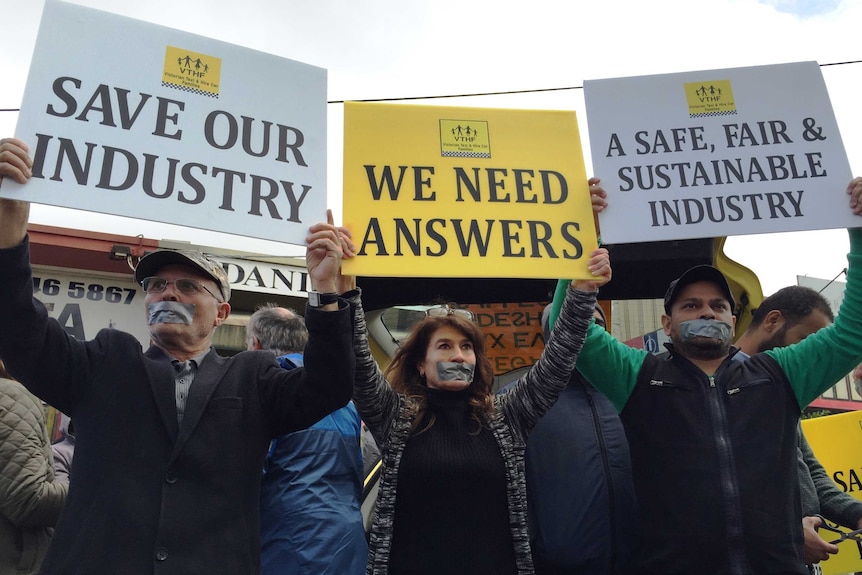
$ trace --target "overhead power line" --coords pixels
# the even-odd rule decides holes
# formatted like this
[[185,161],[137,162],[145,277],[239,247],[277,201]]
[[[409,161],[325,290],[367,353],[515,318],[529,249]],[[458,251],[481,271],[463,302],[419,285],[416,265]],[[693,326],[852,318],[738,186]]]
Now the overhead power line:
[[[336,100],[327,101],[328,104],[342,104],[348,101],[355,102],[390,102],[420,100],[459,98],[508,95],[537,93],[561,91],[576,90],[583,90],[583,85],[576,86],[502,91],[436,95],[416,96],[402,96],[400,97]],[[862,60],[852,60],[850,61],[837,62],[818,64],[822,68],[827,67],[860,64]],[[19,112],[20,108],[0,108],[0,112]]]

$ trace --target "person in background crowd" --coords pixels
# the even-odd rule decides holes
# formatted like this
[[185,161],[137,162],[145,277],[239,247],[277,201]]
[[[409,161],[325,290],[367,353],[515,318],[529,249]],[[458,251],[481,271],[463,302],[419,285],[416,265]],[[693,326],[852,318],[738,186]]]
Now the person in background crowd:
[[[848,229],[851,248],[844,301],[835,322],[793,346],[758,353],[745,361],[733,361],[731,345],[735,323],[733,295],[725,277],[713,266],[695,266],[671,283],[665,295],[664,331],[671,339],[669,356],[662,359],[618,341],[598,326],[591,326],[576,366],[589,382],[605,393],[620,412],[630,444],[634,480],[640,513],[640,544],[632,572],[643,575],[808,574],[803,562],[803,542],[797,462],[797,423],[802,409],[862,361],[862,229]],[[851,213],[862,216],[862,178],[855,178],[846,187]],[[564,280],[558,284],[555,309],[563,302]],[[607,196],[596,184],[590,193]]]
[[54,527],[59,517],[67,495],[68,485],[55,477],[42,404],[7,372],[4,363],[0,359],[0,575],[27,575],[37,573],[49,544]]
[[[339,291],[354,308],[354,343],[357,365],[353,399],[383,452],[383,468],[370,537],[368,575],[392,574],[435,575],[505,575],[533,573],[527,526],[523,450],[527,435],[567,384],[595,305],[596,289],[610,279],[611,270],[606,249],[593,252],[587,265],[594,279],[572,281],[560,321],[538,362],[507,393],[492,395],[492,370],[484,348],[484,338],[469,311],[450,306],[433,306],[404,341],[383,376],[370,353],[360,295],[353,276],[339,276]],[[343,248],[348,258],[356,249],[343,232]]]
[[[751,324],[743,335],[737,340],[736,345],[740,350],[733,358],[742,359],[778,347],[783,347],[797,343],[834,321],[834,315],[828,302],[821,294],[812,289],[801,286],[789,286],[766,298],[753,313]],[[812,574],[820,574],[821,570],[817,563],[828,559],[830,554],[838,554],[838,546],[827,542],[816,532],[822,521],[817,515],[822,515],[828,520],[851,529],[862,528],[862,503],[837,487],[817,459],[806,439],[800,423],[798,427],[798,472],[801,496],[805,562]]]
[[[41,570],[52,575],[141,575],[156,573],[223,573],[256,575],[260,566],[260,476],[268,446],[275,436],[306,428],[349,401],[354,373],[350,311],[347,302],[311,300],[305,317],[310,335],[302,369],[283,370],[270,352],[245,352],[222,358],[213,347],[213,333],[230,315],[230,285],[222,265],[199,252],[159,250],[141,258],[134,275],[145,291],[143,318],[147,321],[151,343],[146,352],[132,335],[115,329],[102,329],[93,340],[82,341],[70,336],[33,295],[27,227],[30,203],[2,198],[0,204],[0,352],[10,371],[32,392],[74,419],[76,434],[75,468],[66,505]],[[334,292],[342,254],[338,229],[330,224],[314,224],[307,238],[307,267],[312,289]],[[32,162],[25,142],[12,138],[0,140],[0,177],[25,183],[31,175]]]
[[[575,370],[558,400],[536,425],[527,441],[526,456],[527,497],[532,551],[537,575],[614,575],[622,573],[636,547],[637,509],[633,486],[629,449],[623,426],[613,405]],[[594,322],[605,329],[607,323],[602,308],[597,303],[593,316]],[[546,341],[549,336],[549,303],[542,316],[542,326]]]
[[[360,575],[364,573],[368,550],[360,507],[362,488],[362,464],[360,444],[360,419],[353,402],[331,413],[307,429],[274,438],[266,458],[261,488],[261,574],[266,575]],[[266,303],[252,315],[246,327],[248,349],[272,351],[281,367],[288,370],[302,366],[308,335],[303,318],[293,310]]]
[[70,418],[64,415],[60,428],[62,436],[60,440],[51,445],[55,469],[55,473],[58,480],[70,482],[72,463],[74,455],[75,442],[74,427]]

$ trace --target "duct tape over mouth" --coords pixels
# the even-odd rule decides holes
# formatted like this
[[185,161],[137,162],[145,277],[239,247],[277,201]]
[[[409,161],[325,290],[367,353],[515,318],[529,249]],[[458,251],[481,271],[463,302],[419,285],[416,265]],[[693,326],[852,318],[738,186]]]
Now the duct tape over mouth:
[[465,381],[471,384],[474,376],[475,364],[452,362],[437,362],[436,366],[439,381]]
[[680,324],[680,335],[683,341],[689,340],[695,337],[702,337],[718,339],[724,341],[730,341],[731,326],[727,323],[712,319],[696,319],[694,320],[685,321]]
[[154,303],[148,305],[148,325],[160,323],[170,323],[191,325],[195,310],[195,305],[172,301],[162,301]]

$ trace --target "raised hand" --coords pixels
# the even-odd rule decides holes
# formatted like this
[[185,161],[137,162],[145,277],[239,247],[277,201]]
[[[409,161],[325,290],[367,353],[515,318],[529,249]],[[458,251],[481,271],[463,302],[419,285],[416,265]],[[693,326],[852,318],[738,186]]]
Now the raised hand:
[[588,179],[591,201],[593,212],[597,214],[603,211],[608,206],[608,202],[606,201],[607,195],[606,191],[600,185],[602,179],[595,177]]
[[849,196],[850,194],[850,208],[855,215],[862,215],[862,177],[853,178],[848,185],[846,191]]
[[306,241],[307,247],[306,264],[313,289],[326,293],[337,291],[337,280],[344,251],[342,235],[338,227],[334,226],[331,211],[327,211],[327,223],[319,223],[311,226]]
[[[6,177],[24,185],[31,176],[32,160],[29,155],[29,148],[24,142],[15,138],[0,139],[0,187]],[[29,202],[10,199],[0,199],[0,248],[6,248],[18,245],[23,241],[26,233],[29,216]]]
[[593,291],[598,290],[600,286],[604,285],[612,279],[612,270],[608,250],[605,248],[599,248],[591,253],[591,257],[588,263],[588,269],[593,275],[595,279],[581,280],[572,280],[571,285],[574,287],[583,291]]
[[32,160],[29,155],[29,147],[22,141],[15,138],[4,138],[0,140],[0,185],[4,177],[10,177],[17,182],[23,184],[31,177]]

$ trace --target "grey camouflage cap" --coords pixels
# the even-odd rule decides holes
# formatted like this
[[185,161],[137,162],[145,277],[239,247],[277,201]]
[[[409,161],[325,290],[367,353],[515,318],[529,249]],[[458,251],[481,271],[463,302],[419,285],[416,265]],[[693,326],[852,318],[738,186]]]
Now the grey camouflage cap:
[[184,250],[158,250],[147,255],[141,259],[135,270],[135,281],[140,284],[143,279],[156,275],[159,270],[168,265],[183,265],[195,268],[215,281],[225,302],[230,300],[231,289],[227,275],[222,265],[201,252]]

